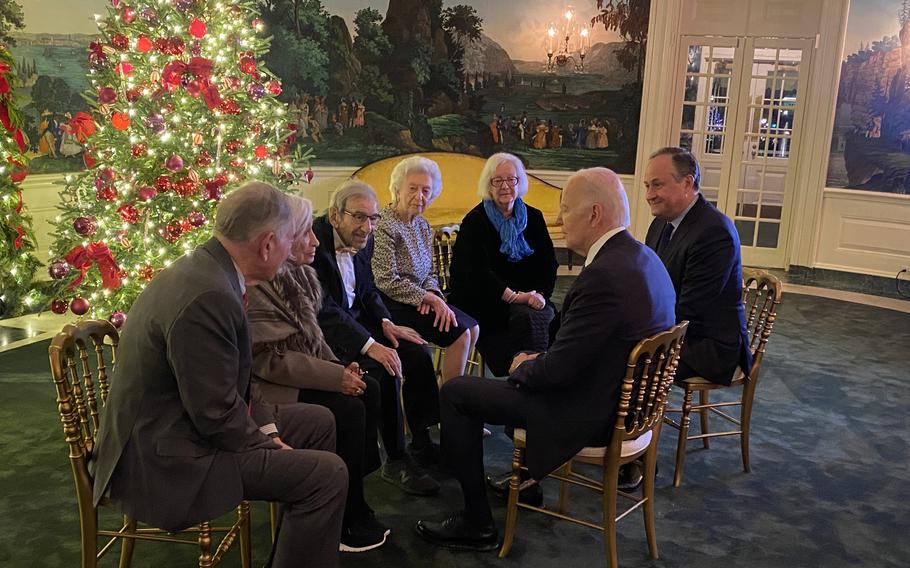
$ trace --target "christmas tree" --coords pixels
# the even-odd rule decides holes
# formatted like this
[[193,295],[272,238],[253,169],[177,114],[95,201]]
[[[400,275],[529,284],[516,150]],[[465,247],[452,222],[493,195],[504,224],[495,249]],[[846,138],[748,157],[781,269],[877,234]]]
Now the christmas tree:
[[30,218],[25,214],[20,184],[27,175],[24,153],[26,147],[21,129],[22,123],[18,109],[14,103],[12,90],[15,79],[14,61],[6,47],[0,44],[0,121],[3,127],[0,131],[0,231],[2,238],[0,245],[0,317],[20,314],[38,299],[37,292],[32,290],[32,279],[39,262],[32,252],[35,248]]
[[276,99],[282,84],[259,60],[269,47],[253,0],[148,0],[129,3],[113,0],[106,16],[98,20],[100,37],[89,45],[91,89],[86,95],[95,112],[76,114],[67,127],[85,146],[86,172],[68,180],[61,201],[49,271],[56,284],[51,310],[107,318],[119,326],[133,301],[157,272],[210,237],[214,211],[222,195],[246,179],[264,179],[283,186],[292,179],[294,166],[285,151],[292,138],[284,105]]

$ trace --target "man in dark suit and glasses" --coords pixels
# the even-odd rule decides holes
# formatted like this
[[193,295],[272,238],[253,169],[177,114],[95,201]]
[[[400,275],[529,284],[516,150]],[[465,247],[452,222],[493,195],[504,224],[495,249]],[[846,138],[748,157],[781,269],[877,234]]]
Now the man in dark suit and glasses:
[[731,220],[705,199],[700,190],[700,173],[696,159],[689,151],[676,147],[658,149],[651,156],[645,171],[646,198],[654,217],[646,236],[646,244],[657,252],[669,272],[677,295],[676,321],[689,320],[689,324],[676,375],[677,380],[698,376],[719,384],[729,385],[738,367],[747,375],[752,364],[742,299],[742,267],[738,234]]
[[122,331],[108,402],[102,420],[93,463],[95,505],[106,495],[126,513],[143,522],[173,531],[215,518],[235,508],[243,498],[282,502],[284,511],[273,567],[297,566],[305,559],[308,566],[336,567],[347,480],[345,465],[333,452],[335,443],[333,417],[324,407],[292,405],[278,409],[277,421],[257,428],[256,417],[275,415],[249,398],[251,346],[243,299],[246,286],[271,279],[289,254],[294,229],[286,196],[268,184],[251,181],[228,195],[218,207],[214,237],[158,274],[134,303]]
[[482,433],[483,423],[510,425],[527,429],[526,464],[533,479],[541,479],[588,445],[607,445],[615,423],[621,383],[628,355],[637,341],[673,326],[675,297],[669,276],[656,254],[628,234],[629,214],[627,198],[617,174],[604,168],[592,168],[573,174],[562,193],[560,215],[568,248],[586,257],[585,266],[566,296],[561,314],[561,326],[548,352],[539,355],[517,354],[507,381],[472,377],[457,377],[441,388],[441,426],[443,455],[460,483],[464,496],[464,509],[439,522],[419,521],[415,530],[425,539],[437,545],[482,550],[496,549],[498,537],[485,492]]
[[[324,292],[324,306],[317,316],[327,342],[338,357],[346,361],[357,361],[364,370],[379,381],[381,394],[381,428],[387,459],[381,470],[381,477],[409,494],[430,495],[439,492],[439,483],[411,463],[405,451],[403,422],[399,399],[403,399],[405,413],[412,439],[412,453],[423,465],[438,463],[438,449],[432,442],[427,428],[439,422],[438,386],[432,358],[425,346],[427,342],[413,329],[396,325],[376,288],[371,263],[373,252],[373,229],[380,218],[378,202],[371,186],[356,179],[347,181],[334,191],[326,215],[314,219],[313,230],[319,241],[314,265]],[[375,444],[375,431],[366,437]],[[403,383],[399,397],[399,377]]]

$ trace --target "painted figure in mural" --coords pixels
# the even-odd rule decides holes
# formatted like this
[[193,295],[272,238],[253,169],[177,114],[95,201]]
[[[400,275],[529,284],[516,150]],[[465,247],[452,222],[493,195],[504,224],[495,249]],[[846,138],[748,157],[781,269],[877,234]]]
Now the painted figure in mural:
[[507,122],[504,115],[500,115],[497,122],[497,129],[498,131],[500,144],[506,144],[509,131]]
[[314,143],[320,143],[324,141],[322,134],[322,129],[318,121],[314,118],[309,118],[309,126],[311,138]]
[[332,126],[337,137],[342,137],[344,133],[344,125],[342,121],[338,119],[337,115],[332,112],[331,119]]
[[338,121],[342,124],[342,128],[347,127],[349,118],[349,109],[348,104],[343,97],[339,105],[338,114]]
[[45,110],[42,114],[42,118],[38,128],[38,153],[41,155],[48,155],[55,158],[57,154],[56,150],[57,146],[56,137],[52,128],[53,116],[49,111]]
[[497,116],[494,114],[489,126],[494,144],[499,144],[500,142],[498,123]]
[[607,127],[605,121],[599,121],[597,129],[597,134],[595,147],[598,149],[604,149],[609,147],[608,132]]
[[560,128],[558,124],[554,124],[552,120],[549,121],[548,144],[548,148],[561,148],[562,144],[562,136],[560,132]]
[[866,138],[881,138],[882,116],[874,116],[869,122],[865,135]]
[[325,96],[317,96],[316,98],[314,114],[315,118],[318,123],[321,130],[324,131],[328,129],[328,109],[325,100]]
[[446,349],[443,367],[443,381],[464,374],[468,356],[479,335],[479,326],[473,318],[447,303],[441,291],[437,274],[433,266],[433,230],[422,214],[442,190],[442,178],[438,163],[420,156],[412,156],[399,162],[392,171],[390,182],[391,203],[381,211],[382,216],[374,232],[374,250],[372,265],[376,286],[381,293],[382,300],[396,323],[414,329],[425,339]]
[[598,141],[598,135],[599,119],[593,119],[587,129],[587,133],[586,146],[587,149],[596,149]]
[[579,122],[576,143],[577,148],[586,148],[588,132],[588,128],[586,120],[580,118]]
[[363,127],[365,124],[365,107],[363,99],[359,99],[355,104],[355,113],[353,127]]
[[73,129],[68,122],[72,118],[70,113],[66,113],[65,116],[66,120],[62,122],[60,126],[61,131],[60,148],[60,153],[64,156],[73,156],[78,154],[82,151],[82,147],[75,138]]
[[548,128],[546,124],[543,120],[539,120],[537,125],[536,130],[532,144],[534,148],[539,149],[546,148]]

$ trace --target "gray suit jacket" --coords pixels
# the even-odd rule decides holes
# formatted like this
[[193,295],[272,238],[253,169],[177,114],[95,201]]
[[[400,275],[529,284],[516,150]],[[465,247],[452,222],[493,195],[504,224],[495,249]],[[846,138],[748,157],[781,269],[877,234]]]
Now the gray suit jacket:
[[158,274],[133,304],[121,335],[117,360],[94,454],[94,501],[96,505],[109,488],[111,500],[126,513],[143,522],[173,531],[220,515],[237,506],[244,494],[240,475],[233,453],[277,446],[259,431],[245,399],[249,388],[251,357],[250,339],[236,270],[228,253],[214,237]]

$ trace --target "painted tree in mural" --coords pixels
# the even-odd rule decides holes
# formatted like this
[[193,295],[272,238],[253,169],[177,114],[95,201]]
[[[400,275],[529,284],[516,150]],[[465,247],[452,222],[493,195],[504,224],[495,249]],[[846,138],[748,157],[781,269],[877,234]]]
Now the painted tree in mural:
[[256,34],[261,25],[254,0],[148,0],[129,3],[113,0],[106,16],[99,20],[100,37],[89,46],[92,114],[80,113],[67,125],[85,146],[86,172],[69,180],[61,196],[61,214],[58,219],[49,271],[56,284],[51,310],[106,317],[119,325],[134,299],[159,270],[209,237],[215,209],[220,197],[246,178],[289,181],[293,166],[284,151],[289,138],[285,107],[276,100],[282,85],[260,60],[268,49],[268,40]]
[[644,67],[649,20],[650,0],[597,0],[597,7],[601,12],[593,18],[593,23],[602,23],[605,29],[618,32],[626,43],[617,53],[617,58],[626,70],[636,72],[637,82],[642,84]]
[[11,37],[10,32],[14,29],[22,29],[24,26],[24,22],[22,9],[17,2],[10,0],[0,0],[0,42],[7,45],[15,45],[15,40]]
[[12,90],[15,80],[14,62],[8,50],[0,45],[0,121],[3,127],[0,131],[0,317],[20,314],[38,298],[32,290],[32,281],[36,267],[40,264],[32,252],[35,248],[30,219],[25,212],[20,185],[27,175],[24,153],[26,147],[21,129],[22,123],[19,110],[14,103]]

